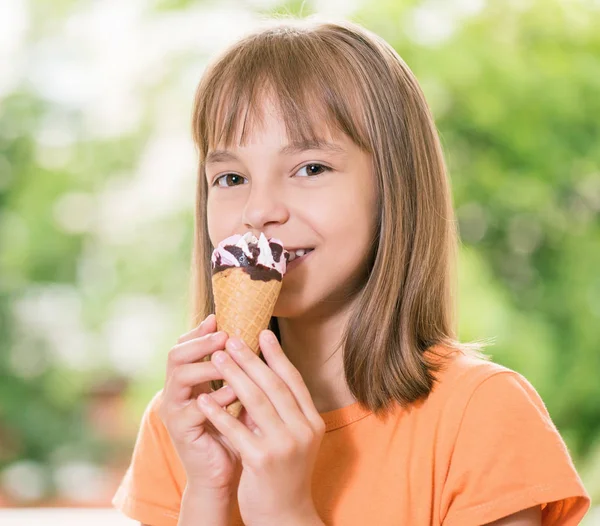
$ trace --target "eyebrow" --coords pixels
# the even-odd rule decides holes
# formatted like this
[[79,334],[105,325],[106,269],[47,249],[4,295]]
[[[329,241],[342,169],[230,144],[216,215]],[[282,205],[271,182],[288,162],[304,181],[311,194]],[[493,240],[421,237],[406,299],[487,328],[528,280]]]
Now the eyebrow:
[[[303,152],[309,150],[323,150],[335,154],[345,154],[346,152],[342,147],[336,144],[319,139],[312,139],[310,140],[293,142],[283,147],[278,151],[279,155],[289,155]],[[207,155],[205,162],[206,164],[239,160],[232,152],[227,150],[214,150]]]

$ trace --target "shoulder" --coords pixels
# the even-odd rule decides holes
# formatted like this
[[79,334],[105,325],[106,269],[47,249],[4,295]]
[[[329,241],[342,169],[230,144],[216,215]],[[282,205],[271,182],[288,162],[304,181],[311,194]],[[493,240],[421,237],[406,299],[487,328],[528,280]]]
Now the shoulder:
[[152,397],[146,406],[143,417],[142,416],[142,421],[146,420],[150,421],[155,425],[157,424],[162,425],[162,421],[159,414],[162,402],[163,396],[163,390],[161,389]]
[[162,390],[155,394],[146,407],[142,417],[130,464],[113,500],[113,505],[131,518],[143,523],[152,524],[176,524],[183,490],[185,486],[185,472],[171,441],[169,434],[159,415],[159,411],[162,400]]
[[475,353],[470,353],[441,346],[435,346],[426,351],[424,358],[431,365],[434,381],[429,395],[406,406],[395,403],[391,406],[390,414],[395,415],[395,419],[415,424],[417,429],[429,429],[444,437],[444,445],[450,447],[456,436],[467,411],[472,412],[473,405],[485,405],[506,397],[511,393],[518,398],[519,394],[528,393],[534,400],[536,404],[543,404],[528,381],[520,374]]
[[[174,451],[174,447],[169,434],[160,415],[160,411],[163,398],[163,391],[162,389],[155,394],[147,405],[143,415],[139,433],[146,435],[146,439],[153,443],[154,447],[162,450],[174,461],[179,459]],[[141,436],[137,438],[140,442]]]
[[[459,434],[463,437],[470,434],[481,437],[485,428],[491,433],[508,437],[502,430],[507,426],[518,426],[523,420],[534,419],[538,425],[533,427],[539,432],[550,432],[554,438],[560,441],[557,430],[552,421],[544,402],[530,382],[521,374],[511,369],[473,354],[445,350],[439,355],[443,358],[441,367],[436,374],[436,381],[426,404],[440,414],[441,423],[449,440],[454,443]],[[516,437],[519,433],[511,433]]]
[[152,438],[154,442],[163,442],[170,439],[160,416],[160,409],[162,401],[162,389],[155,393],[147,404],[143,412],[138,433],[137,442],[138,442],[142,439]]
[[147,455],[151,450],[153,455],[162,454],[171,457],[173,452],[173,445],[169,434],[164,424],[160,415],[160,410],[162,401],[163,392],[161,388],[150,400],[147,404],[143,413],[135,445],[135,449],[134,453],[140,453],[140,449]]
[[162,420],[160,413],[163,391],[159,390],[151,399],[144,410],[133,451],[131,468],[137,467],[139,471],[147,470],[149,464],[156,468],[160,466],[160,470],[167,470],[173,479],[177,481],[177,486],[181,486],[181,482],[184,477],[184,471],[168,431]]
[[441,346],[435,346],[426,352],[426,357],[428,361],[434,365],[439,364],[440,369],[436,376],[436,385],[460,380],[462,382],[467,381],[469,384],[476,383],[494,375],[505,372],[516,372],[506,367],[494,362],[485,355]]
[[489,522],[535,505],[543,505],[543,521],[566,520],[565,524],[576,524],[568,521],[582,517],[589,504],[589,499],[575,469],[568,450],[537,391],[524,376],[508,368],[476,356],[456,352],[438,373],[437,381],[428,401],[436,408],[439,418],[438,446],[443,446],[446,469],[443,484],[442,506],[447,515],[444,524],[480,524]]
[[493,399],[501,395],[506,391],[512,391],[519,385],[524,387],[527,391],[535,393],[534,389],[524,377],[517,372],[474,353],[469,353],[437,346],[427,355],[429,362],[439,367],[434,373],[435,379],[433,387],[428,399],[429,404],[443,406],[445,410],[453,407],[462,412],[473,398],[489,397]]

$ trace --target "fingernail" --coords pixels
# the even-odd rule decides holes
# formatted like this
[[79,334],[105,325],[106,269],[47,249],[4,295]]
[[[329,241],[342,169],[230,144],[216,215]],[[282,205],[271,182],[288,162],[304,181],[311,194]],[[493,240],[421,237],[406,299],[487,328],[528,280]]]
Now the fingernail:
[[240,339],[236,338],[232,338],[228,340],[228,344],[231,348],[233,350],[240,351],[243,347],[243,343]]
[[219,331],[212,334],[211,333],[210,339],[213,340],[217,340],[222,337],[223,333],[222,331]]
[[225,362],[226,358],[226,354],[222,351],[218,351],[213,354],[213,358],[212,358],[215,363],[221,364]]
[[270,330],[266,330],[261,333],[263,338],[263,341],[268,344],[273,344],[278,343],[278,341],[274,334]]

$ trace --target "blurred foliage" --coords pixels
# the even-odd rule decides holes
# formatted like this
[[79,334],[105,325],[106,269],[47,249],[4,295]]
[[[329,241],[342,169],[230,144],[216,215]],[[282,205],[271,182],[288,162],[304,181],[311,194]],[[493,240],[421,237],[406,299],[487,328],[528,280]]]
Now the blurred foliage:
[[[488,349],[494,360],[523,373],[539,391],[564,439],[592,496],[600,499],[600,359],[598,329],[600,322],[600,37],[600,10],[597,2],[545,0],[495,3],[379,0],[367,3],[352,17],[390,42],[416,74],[433,109],[449,165],[462,240],[460,270],[460,339],[496,338],[496,344]],[[187,49],[171,53],[162,73],[136,89],[144,110],[135,126],[114,136],[94,134],[84,111],[49,99],[24,82],[0,98],[0,473],[23,460],[36,461],[44,474],[44,496],[58,490],[52,468],[75,458],[103,465],[119,459],[126,464],[141,410],[162,382],[164,354],[178,335],[186,329],[187,284],[193,220],[193,165],[176,168],[184,174],[171,183],[185,187],[173,206],[149,215],[161,196],[136,192],[139,176],[153,162],[143,159],[157,147],[156,137],[167,137],[164,104],[178,105],[170,126],[187,135],[194,85],[210,52]],[[100,437],[89,421],[90,401],[114,378],[124,378],[132,428],[117,436]],[[252,5],[262,13],[310,15],[315,7],[309,2],[292,2],[267,8],[240,1],[247,10]],[[41,2],[25,45],[33,47],[59,20],[43,25],[50,3]],[[155,13],[191,10],[194,3],[171,0],[155,2]],[[69,141],[48,140],[48,122],[57,122],[73,136]],[[173,172],[149,180],[167,190]],[[62,1],[59,18],[75,7]],[[178,86],[173,80],[184,76],[192,81]]]

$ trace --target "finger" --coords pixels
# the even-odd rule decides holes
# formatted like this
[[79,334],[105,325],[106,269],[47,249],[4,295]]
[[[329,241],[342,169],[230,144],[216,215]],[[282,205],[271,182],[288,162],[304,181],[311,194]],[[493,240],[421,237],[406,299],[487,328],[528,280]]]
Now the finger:
[[[184,343],[193,339],[199,337],[206,335],[216,330],[216,319],[215,315],[211,313],[196,327],[190,331],[182,335],[178,338],[176,346],[170,350],[173,351],[180,344]],[[170,362],[168,359],[167,366],[167,375],[169,372],[170,366]],[[170,351],[169,357],[171,353]]]
[[227,337],[226,332],[220,331],[218,332],[212,332],[176,345],[170,350],[167,362],[167,378],[172,373],[173,369],[181,365],[197,362],[207,357],[217,350],[224,348]]
[[212,424],[231,444],[236,451],[244,458],[256,458],[257,454],[260,450],[259,443],[259,437],[252,432],[242,423],[237,419],[230,415],[224,408],[219,406],[210,396],[203,394],[198,398],[198,405]]
[[202,336],[210,332],[214,332],[216,329],[216,318],[214,313],[211,313],[196,327],[184,334],[178,338],[178,343],[182,343],[189,340],[197,337]]
[[[231,385],[241,403],[259,428],[265,433],[283,432],[285,429],[282,419],[267,395],[229,355],[227,352],[219,351],[212,355],[212,362],[219,371],[226,382]],[[230,343],[226,346],[229,350]],[[237,337],[236,341],[241,341]]]
[[324,424],[322,419],[315,406],[309,391],[300,373],[289,360],[285,354],[273,332],[269,330],[265,330],[260,333],[259,341],[262,353],[269,368],[283,380],[289,388],[301,410],[312,425],[314,430],[320,430]]
[[219,389],[208,394],[211,396],[215,403],[222,407],[225,407],[237,399],[237,397],[232,387],[227,385]]
[[196,363],[186,364],[176,367],[171,375],[166,381],[165,390],[167,399],[176,404],[183,405],[188,402],[192,394],[192,390],[197,387],[204,392],[210,392],[210,385],[207,383],[213,380],[218,380],[223,378],[222,373],[210,362],[202,362]]
[[[226,347],[231,356],[236,363],[269,399],[283,422],[289,425],[293,425],[306,422],[306,418],[299,406],[293,394],[287,385],[274,371],[243,343],[243,341],[237,338],[230,338],[227,342]],[[236,348],[235,344],[241,344],[241,347]]]
[[[175,410],[170,421],[169,429],[173,436],[179,437],[183,437],[185,441],[192,441],[197,439],[203,431],[201,427],[207,420],[204,412],[195,400],[191,400],[188,404]],[[237,397],[229,385],[218,390],[208,394],[218,406],[224,407]]]

